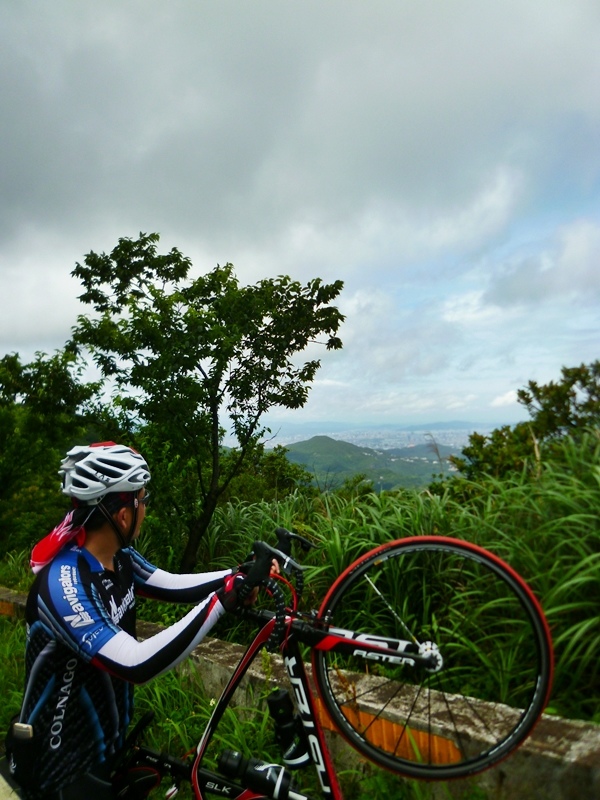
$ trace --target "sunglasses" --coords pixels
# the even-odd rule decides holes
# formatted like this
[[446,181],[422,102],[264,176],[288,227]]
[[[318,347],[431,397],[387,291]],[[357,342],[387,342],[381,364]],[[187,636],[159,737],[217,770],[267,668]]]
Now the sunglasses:
[[137,508],[140,504],[146,507],[148,504],[150,496],[150,492],[146,489],[144,496],[141,498],[135,498],[127,505],[132,505]]

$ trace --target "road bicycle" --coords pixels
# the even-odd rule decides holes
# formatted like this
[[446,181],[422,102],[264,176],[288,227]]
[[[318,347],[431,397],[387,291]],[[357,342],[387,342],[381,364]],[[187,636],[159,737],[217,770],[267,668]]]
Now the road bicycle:
[[[204,766],[208,745],[248,667],[264,647],[280,651],[294,696],[294,723],[316,773],[322,797],[342,800],[342,794],[324,731],[335,728],[363,758],[400,775],[416,779],[445,780],[475,775],[507,757],[528,737],[548,701],[552,683],[553,657],[551,635],[540,605],[525,581],[503,560],[476,545],[456,539],[425,535],[391,541],[366,553],[351,564],[334,582],[317,611],[300,611],[304,568],[290,556],[293,541],[306,551],[312,546],[301,536],[278,527],[276,548],[260,541],[254,544],[254,562],[239,592],[245,598],[256,584],[265,588],[273,608],[246,607],[237,612],[259,628],[219,698],[194,753],[186,761],[134,744],[138,731],[132,733],[125,773],[138,777],[140,788],[167,775],[175,781],[167,797],[173,797],[182,780],[190,782],[197,800],[218,796],[242,800],[310,800],[296,787],[290,767],[243,758],[237,750],[224,752],[215,771]],[[273,557],[280,562],[281,576],[267,577]]]

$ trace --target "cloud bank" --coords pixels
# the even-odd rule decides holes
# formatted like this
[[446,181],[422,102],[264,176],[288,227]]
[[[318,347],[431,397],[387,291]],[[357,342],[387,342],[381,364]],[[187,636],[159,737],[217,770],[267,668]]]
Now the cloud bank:
[[600,221],[600,106],[596,100],[600,76],[600,6],[590,0],[515,0],[493,5],[467,0],[452,3],[343,0],[201,4],[133,0],[42,4],[24,0],[0,7],[0,78],[3,96],[0,211],[0,347],[25,355],[62,346],[81,308],[76,299],[80,289],[69,273],[86,252],[112,249],[119,237],[158,230],[165,248],[176,245],[192,258],[198,273],[230,260],[244,283],[284,272],[298,278],[343,279],[344,351],[327,354],[302,418],[400,422],[452,418],[509,420],[522,416],[513,392],[531,378],[544,381],[557,377],[562,367],[598,357]]

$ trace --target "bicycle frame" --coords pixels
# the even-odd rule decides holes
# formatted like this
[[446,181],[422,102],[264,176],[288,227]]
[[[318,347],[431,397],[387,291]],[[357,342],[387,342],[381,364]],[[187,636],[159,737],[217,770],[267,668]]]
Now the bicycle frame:
[[[342,796],[338,781],[318,718],[313,695],[297,641],[289,636],[282,648],[285,666],[295,693],[298,709],[309,740],[311,754],[319,779],[323,794],[336,800],[341,800]],[[211,783],[210,789],[211,793],[248,800],[265,796],[258,794],[246,794],[247,790],[241,790],[240,794],[216,791],[211,776],[205,774],[200,765],[209,742],[224,712],[240,682],[256,655],[268,640],[274,625],[274,619],[268,611],[263,615],[271,617],[259,631],[237,666],[222,694],[207,725],[203,736],[198,745],[196,756],[192,768],[192,784],[198,800],[205,800],[204,790],[208,789],[206,779]],[[293,792],[289,797],[301,799],[304,795]]]
[[[431,657],[418,654],[418,648],[413,642],[386,639],[328,626],[322,621],[308,615],[298,618],[293,612],[285,618],[287,633],[279,649],[294,693],[297,707],[308,741],[311,755],[323,796],[332,800],[344,800],[324,734],[315,700],[315,694],[299,647],[300,643],[309,645],[312,650],[328,650],[385,662],[419,665],[427,669],[431,667]],[[206,800],[210,794],[235,800],[258,800],[269,796],[241,786],[228,778],[201,766],[209,744],[226,709],[245,674],[259,652],[267,643],[275,625],[275,616],[272,611],[247,609],[242,613],[260,625],[260,629],[240,660],[216,704],[197,747],[193,763],[185,762],[143,747],[138,749],[135,765],[153,768],[160,775],[169,774],[178,780],[190,781],[197,800]],[[307,795],[291,790],[284,795],[292,800],[311,800]],[[275,798],[285,800],[284,796],[275,794]]]
[[[237,612],[259,628],[221,694],[193,756],[187,762],[138,747],[126,762],[127,770],[141,768],[131,779],[140,792],[163,774],[191,783],[196,800],[208,800],[208,795],[243,800],[309,800],[292,788],[291,773],[278,764],[267,764],[228,750],[219,761],[218,772],[205,769],[203,763],[213,735],[249,667],[263,646],[277,644],[294,694],[297,717],[288,712],[293,731],[300,717],[304,736],[291,740],[301,759],[287,759],[297,764],[310,755],[320,783],[319,797],[343,800],[323,729],[337,729],[364,759],[402,776],[430,781],[469,777],[499,763],[517,749],[529,735],[546,706],[552,685],[552,644],[549,628],[537,599],[523,579],[504,561],[474,544],[439,536],[416,536],[380,545],[353,562],[332,585],[318,611],[304,613],[297,610],[303,586],[301,567],[280,550],[256,541],[253,577],[240,587],[265,586],[275,611],[242,606]],[[367,597],[377,605],[371,622],[382,636],[342,628],[361,618],[370,630],[371,617],[356,615]],[[397,573],[417,579],[406,584],[398,611],[381,590],[393,593],[399,586]],[[291,592],[291,603],[274,578],[266,578],[274,556],[293,583],[281,575],[276,576]],[[287,545],[298,536],[277,528],[278,544]],[[516,669],[505,671],[504,645],[517,660]],[[312,675],[302,659],[308,648],[312,655]],[[433,601],[423,616],[422,593]],[[390,701],[403,695],[397,706]]]

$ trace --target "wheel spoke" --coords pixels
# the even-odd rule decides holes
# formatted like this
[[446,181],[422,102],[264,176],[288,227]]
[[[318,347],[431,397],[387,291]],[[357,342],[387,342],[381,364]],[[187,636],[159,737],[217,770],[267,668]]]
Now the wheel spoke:
[[547,626],[537,603],[526,584],[500,560],[476,546],[454,540],[426,536],[394,542],[359,559],[332,588],[318,615],[337,627],[376,637],[435,643],[440,649],[440,671],[432,673],[414,663],[369,652],[369,658],[327,651],[315,652],[315,677],[319,692],[332,718],[363,755],[385,767],[413,777],[441,779],[466,776],[483,770],[518,746],[535,723],[547,700],[552,670],[552,652]]
[[379,590],[368,575],[364,575],[365,579],[367,582],[389,610],[413,643],[419,645],[420,643],[405,623],[396,612],[394,609]]

